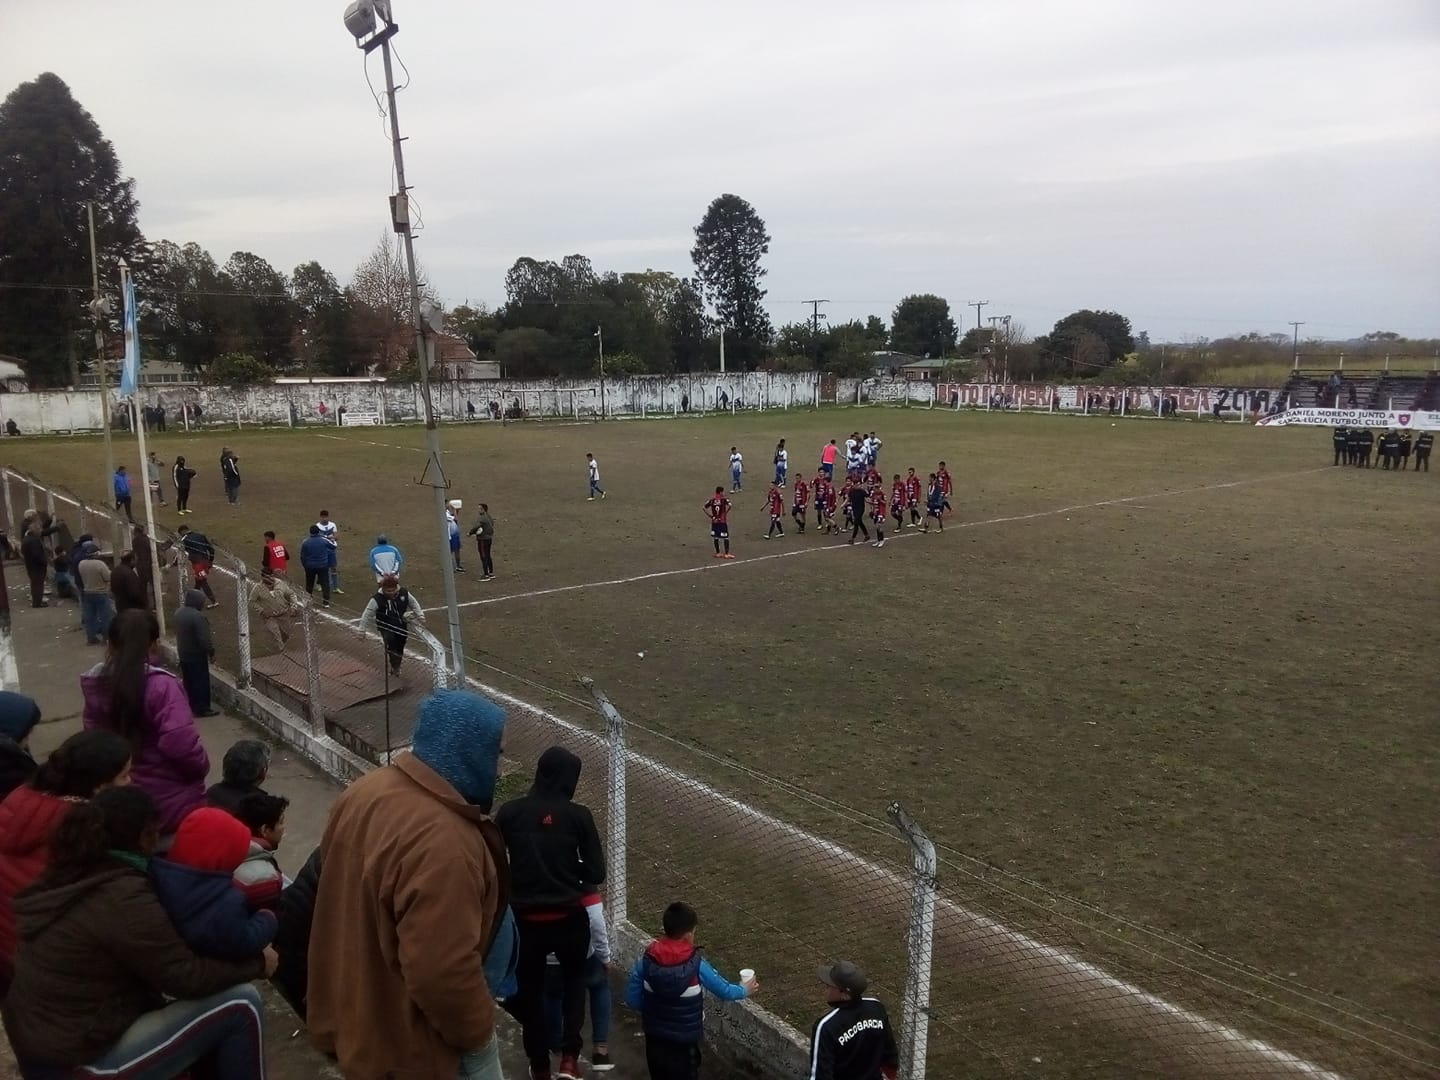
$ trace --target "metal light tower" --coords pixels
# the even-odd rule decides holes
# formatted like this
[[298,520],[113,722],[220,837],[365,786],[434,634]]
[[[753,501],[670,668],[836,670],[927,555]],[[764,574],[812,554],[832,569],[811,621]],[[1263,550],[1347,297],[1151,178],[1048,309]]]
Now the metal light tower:
[[410,222],[400,128],[398,118],[390,41],[400,29],[393,19],[390,0],[355,0],[345,11],[344,24],[366,55],[378,48],[382,53],[397,190],[390,200],[393,229],[403,240],[411,297],[411,312],[425,413],[428,459],[422,476],[432,488],[440,559],[446,594],[452,667],[458,686],[464,687],[464,660],[455,570],[449,547],[449,530],[446,515],[446,491],[449,486],[442,467],[439,433],[431,396],[427,344],[428,327],[423,313]]

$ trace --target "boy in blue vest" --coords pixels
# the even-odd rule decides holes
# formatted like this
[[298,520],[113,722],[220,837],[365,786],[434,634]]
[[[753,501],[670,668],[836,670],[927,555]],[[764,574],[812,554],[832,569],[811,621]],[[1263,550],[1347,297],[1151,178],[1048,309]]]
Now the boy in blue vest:
[[664,936],[651,944],[632,969],[627,986],[626,1004],[641,1013],[646,1045],[647,1064],[651,1080],[698,1080],[704,1031],[703,991],[707,990],[724,1001],[742,1000],[756,993],[759,987],[753,977],[741,984],[728,983],[700,954],[700,948],[695,945],[696,913],[687,903],[670,903],[661,919]]

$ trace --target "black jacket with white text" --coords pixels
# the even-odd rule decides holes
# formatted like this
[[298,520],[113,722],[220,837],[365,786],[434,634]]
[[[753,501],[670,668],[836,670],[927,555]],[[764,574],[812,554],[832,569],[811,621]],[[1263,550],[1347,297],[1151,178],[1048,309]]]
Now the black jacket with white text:
[[859,1000],[842,1003],[817,1021],[812,1033],[809,1080],[893,1080],[898,1066],[898,1051],[886,1009],[876,998],[863,997]]

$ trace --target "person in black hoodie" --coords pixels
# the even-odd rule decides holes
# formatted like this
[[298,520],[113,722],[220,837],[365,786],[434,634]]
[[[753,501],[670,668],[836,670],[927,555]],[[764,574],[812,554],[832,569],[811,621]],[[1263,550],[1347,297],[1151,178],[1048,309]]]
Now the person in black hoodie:
[[551,746],[539,758],[534,783],[526,795],[503,804],[495,818],[506,843],[510,859],[511,903],[519,930],[518,993],[515,1011],[523,1026],[525,1053],[537,1075],[548,1075],[550,1061],[544,1007],[546,956],[552,952],[558,959],[563,987],[563,1030],[559,1077],[577,1076],[586,989],[585,981],[590,932],[583,898],[606,880],[603,848],[590,809],[573,800],[583,762],[563,747]]

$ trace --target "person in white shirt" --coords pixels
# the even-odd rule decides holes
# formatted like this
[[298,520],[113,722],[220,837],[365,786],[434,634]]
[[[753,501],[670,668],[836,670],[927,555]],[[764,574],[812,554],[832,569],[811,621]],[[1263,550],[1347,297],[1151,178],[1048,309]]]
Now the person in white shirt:
[[732,476],[732,483],[731,492],[737,492],[742,490],[743,456],[736,447],[732,445],[730,456],[730,468]]
[[788,452],[785,439],[781,438],[778,442],[774,457],[775,476],[774,484],[779,487],[785,487],[788,470]]
[[329,567],[330,589],[332,594],[344,595],[340,585],[340,580],[338,572],[338,525],[330,518],[328,510],[321,509],[316,525],[320,534],[331,547],[331,558]]
[[606,492],[600,485],[600,476],[598,462],[591,453],[587,452],[586,456],[588,468],[589,492],[588,501],[593,501],[597,495],[602,499],[606,497]]

